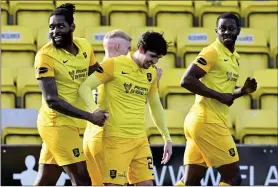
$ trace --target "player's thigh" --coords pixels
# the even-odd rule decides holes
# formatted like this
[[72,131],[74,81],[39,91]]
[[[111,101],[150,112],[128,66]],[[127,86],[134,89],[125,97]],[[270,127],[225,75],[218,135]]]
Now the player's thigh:
[[134,148],[136,148],[136,145],[134,145],[132,139],[127,138],[113,137],[104,137],[103,140],[103,163],[102,170],[103,182],[105,185],[112,184],[124,185],[127,181],[127,176],[128,168],[134,155]]
[[136,153],[135,157],[132,160],[129,168],[128,175],[129,183],[132,184],[141,184],[139,183],[146,185],[150,184],[153,179],[154,181],[153,161],[153,159],[149,143],[147,137],[137,139],[138,143],[140,146]]
[[35,179],[34,185],[39,186],[44,185],[42,186],[50,185],[55,186],[62,172],[62,168],[57,165],[51,164],[39,164],[38,173],[36,180]]
[[237,149],[234,141],[228,128],[223,124],[216,124],[210,123],[212,124],[201,124],[199,130],[195,132],[194,136],[192,136],[193,141],[194,140],[198,147],[205,161],[209,167],[212,166],[217,167],[228,164],[236,162],[239,160]]
[[57,164],[54,158],[47,145],[44,141],[42,144],[41,152],[40,153],[39,164],[46,164],[57,165]]
[[103,185],[102,181],[102,177],[101,168],[103,164],[103,160],[102,143],[102,138],[92,138],[91,141],[84,141],[83,145],[84,153],[86,160],[87,167],[92,183],[92,185],[96,185],[98,186]]
[[188,133],[186,128],[185,130],[186,142],[186,146],[184,154],[184,165],[193,164],[201,165],[202,166],[206,167],[206,164],[202,154],[198,146],[194,140],[193,140],[189,134]]
[[50,151],[56,162],[59,166],[62,166],[80,162],[85,161],[83,150],[82,140],[79,135],[79,129],[74,127],[66,126],[60,126],[58,127],[41,127],[40,129],[40,133],[44,142],[47,146],[48,150]]

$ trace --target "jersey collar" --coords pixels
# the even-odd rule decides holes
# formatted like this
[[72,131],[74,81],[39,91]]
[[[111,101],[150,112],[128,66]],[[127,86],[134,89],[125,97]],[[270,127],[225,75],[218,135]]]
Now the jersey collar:
[[238,60],[240,58],[238,52],[237,54],[236,48],[234,52],[235,53],[231,53],[231,51],[222,44],[218,39],[217,37],[216,42],[216,43],[218,46],[219,47],[229,56],[232,57],[230,56],[235,56]]

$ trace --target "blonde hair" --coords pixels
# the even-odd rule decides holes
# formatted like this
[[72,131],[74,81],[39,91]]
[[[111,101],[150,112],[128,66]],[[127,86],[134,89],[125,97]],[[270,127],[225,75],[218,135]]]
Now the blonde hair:
[[130,42],[132,40],[130,36],[125,33],[124,31],[120,30],[114,30],[107,32],[104,37],[104,39],[120,38],[126,40]]

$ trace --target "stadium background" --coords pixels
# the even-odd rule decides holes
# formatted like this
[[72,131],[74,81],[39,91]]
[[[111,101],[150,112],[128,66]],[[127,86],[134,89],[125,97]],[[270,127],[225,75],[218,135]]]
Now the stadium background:
[[[277,123],[278,99],[278,51],[277,36],[278,8],[277,1],[147,1],[62,1],[57,0],[47,1],[33,1],[1,0],[1,129],[2,135],[1,139],[2,185],[32,185],[36,173],[41,141],[36,126],[37,113],[41,103],[41,93],[35,78],[33,66],[35,53],[48,41],[48,19],[51,12],[58,6],[67,2],[76,4],[75,22],[76,28],[74,35],[88,39],[94,48],[97,59],[100,63],[104,55],[102,40],[106,32],[113,29],[122,29],[133,38],[132,49],[136,50],[136,43],[141,33],[147,30],[163,31],[166,39],[171,42],[168,54],[159,61],[158,66],[164,68],[159,90],[162,104],[166,110],[166,120],[174,143],[173,156],[170,163],[165,166],[160,166],[161,151],[163,141],[158,131],[150,118],[148,109],[146,107],[146,129],[152,148],[155,164],[156,185],[172,185],[183,175],[182,162],[185,140],[183,130],[183,120],[194,100],[194,95],[179,85],[182,74],[201,49],[214,41],[216,37],[214,30],[216,19],[223,12],[234,12],[240,17],[242,30],[237,42],[236,48],[241,57],[240,64],[240,76],[237,84],[241,87],[247,76],[256,77],[258,84],[258,90],[253,94],[245,96],[235,101],[229,116],[230,129],[237,144],[241,158],[240,167],[244,185],[278,185],[278,127]],[[219,177],[215,171],[210,169],[201,184],[205,185],[216,185]],[[60,185],[70,185],[65,174],[61,178]]]

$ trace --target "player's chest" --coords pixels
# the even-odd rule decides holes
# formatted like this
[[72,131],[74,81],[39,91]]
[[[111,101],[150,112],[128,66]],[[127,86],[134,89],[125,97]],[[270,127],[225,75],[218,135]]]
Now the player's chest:
[[60,79],[59,78],[65,81],[72,82],[72,81],[79,82],[83,82],[88,75],[88,69],[90,62],[90,60],[86,53],[80,53],[75,56],[71,55],[63,56],[56,59],[55,64],[55,75],[56,79]]
[[113,84],[115,84],[114,87],[118,92],[127,94],[131,94],[135,96],[145,96],[149,92],[151,85],[154,80],[153,81],[154,75],[149,71],[136,70],[126,67],[128,68],[118,68],[114,73],[114,79]]
[[219,76],[223,76],[221,77],[228,79],[226,80],[234,81],[236,82],[239,76],[239,59],[233,55],[229,56],[229,55],[218,56],[218,61],[215,69]]

